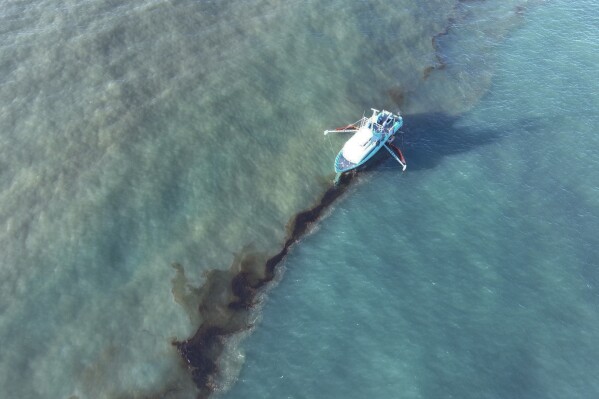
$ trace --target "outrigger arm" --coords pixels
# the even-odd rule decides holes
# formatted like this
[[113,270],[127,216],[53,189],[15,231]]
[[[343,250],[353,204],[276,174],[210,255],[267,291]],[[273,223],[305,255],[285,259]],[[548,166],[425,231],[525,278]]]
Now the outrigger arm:
[[355,132],[358,130],[356,129],[346,129],[338,130],[335,129],[331,130],[326,130],[324,131],[324,135],[326,135],[330,133],[350,133]]
[[402,171],[405,171],[407,166],[406,163],[399,158],[392,149],[387,146],[387,144],[384,144],[385,149],[389,152],[392,156],[402,167]]
[[355,122],[345,126],[334,129],[326,130],[324,131],[324,135],[326,135],[330,133],[353,133],[357,132],[359,128],[363,123],[360,122],[364,122],[364,116],[363,118]]

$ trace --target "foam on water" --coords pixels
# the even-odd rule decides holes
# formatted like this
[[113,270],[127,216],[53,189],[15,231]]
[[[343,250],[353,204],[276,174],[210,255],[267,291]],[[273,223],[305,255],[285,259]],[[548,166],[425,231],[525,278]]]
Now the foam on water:
[[585,398],[598,396],[599,287],[596,266],[599,256],[598,182],[595,171],[599,165],[599,142],[595,131],[599,123],[595,80],[599,73],[596,1],[555,1],[526,14],[526,22],[494,51],[490,91],[475,108],[457,118],[436,114],[406,115],[406,155],[410,162],[408,174],[400,175],[390,163],[365,176],[325,222],[288,257],[282,282],[270,292],[259,326],[244,344],[246,361],[237,384],[223,397],[296,398],[304,397],[501,398]]

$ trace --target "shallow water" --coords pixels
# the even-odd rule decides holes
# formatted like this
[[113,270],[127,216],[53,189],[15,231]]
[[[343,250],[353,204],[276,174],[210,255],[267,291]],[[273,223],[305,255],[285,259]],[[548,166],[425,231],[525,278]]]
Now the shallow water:
[[[244,363],[237,383],[222,398],[382,397],[423,398],[586,398],[599,396],[599,347],[598,281],[599,183],[595,171],[599,165],[597,67],[599,59],[596,1],[554,1],[526,11],[523,23],[489,48],[492,74],[488,93],[474,108],[456,117],[441,113],[406,115],[404,144],[410,169],[402,175],[391,161],[361,176],[360,181],[308,238],[298,245],[286,261],[280,283],[268,293],[254,330],[235,353]],[[468,41],[453,41],[455,52]]]

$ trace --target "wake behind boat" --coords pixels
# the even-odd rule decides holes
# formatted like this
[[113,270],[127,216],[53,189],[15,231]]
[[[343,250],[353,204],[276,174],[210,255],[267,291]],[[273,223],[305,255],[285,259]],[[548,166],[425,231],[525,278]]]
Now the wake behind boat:
[[347,141],[336,157],[334,166],[337,173],[343,173],[357,168],[363,165],[377,153],[383,147],[401,164],[402,170],[406,170],[406,162],[400,150],[395,146],[391,142],[403,124],[402,117],[385,110],[381,111],[372,108],[373,113],[371,117],[364,117],[355,123],[344,127],[332,130],[326,130],[323,134],[336,133],[354,133],[352,137]]

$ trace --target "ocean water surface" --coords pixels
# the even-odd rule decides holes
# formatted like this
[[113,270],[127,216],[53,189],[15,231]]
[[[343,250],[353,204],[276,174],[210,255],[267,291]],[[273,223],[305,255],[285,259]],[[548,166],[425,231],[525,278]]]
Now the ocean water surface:
[[309,237],[294,247],[277,285],[255,309],[252,332],[229,337],[215,384],[217,395],[236,397],[590,397],[597,393],[597,312],[597,182],[592,179],[597,165],[597,21],[594,1],[478,1],[316,2],[235,1],[224,4],[206,1],[152,1],[141,5],[102,0],[71,3],[21,1],[4,4],[0,17],[0,397],[42,398],[196,397],[197,391],[185,363],[171,342],[188,338],[201,324],[196,287],[201,287],[209,270],[228,268],[248,250],[268,256],[278,251],[286,237],[285,226],[295,213],[312,205],[332,182],[332,161],[344,138],[322,136],[321,130],[356,120],[368,107],[403,109],[406,125],[402,141],[410,168],[406,174],[387,161],[362,174]]
[[526,12],[524,23],[493,48],[492,85],[481,101],[468,111],[453,117],[436,113],[407,115],[404,140],[409,172],[401,174],[391,161],[364,175],[314,232],[301,243],[287,259],[279,284],[269,292],[262,312],[256,315],[256,329],[241,345],[245,362],[237,383],[222,398],[400,397],[405,398],[589,398],[599,396],[599,274],[597,267],[599,260],[599,180],[595,171],[599,165],[599,94],[596,78],[599,74],[597,1],[553,1]]

